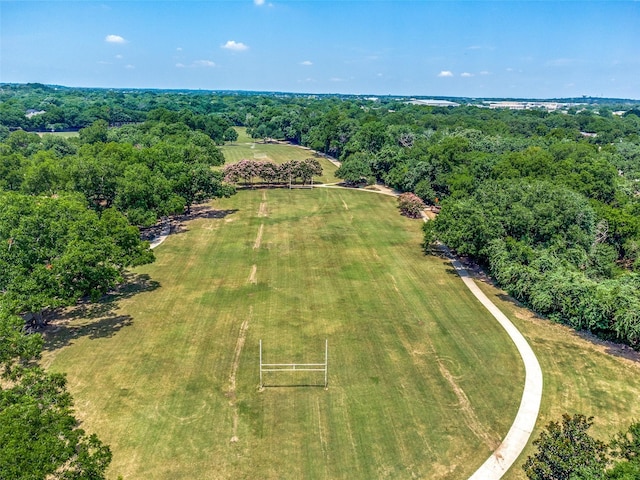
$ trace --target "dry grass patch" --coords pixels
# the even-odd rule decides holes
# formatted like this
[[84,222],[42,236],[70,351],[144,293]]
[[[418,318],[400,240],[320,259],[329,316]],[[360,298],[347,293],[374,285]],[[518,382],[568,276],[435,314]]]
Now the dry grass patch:
[[[637,400],[640,396],[640,354],[618,344],[601,341],[590,335],[574,331],[567,327],[539,317],[509,297],[501,290],[485,282],[478,282],[485,294],[501,308],[529,341],[540,362],[544,376],[543,400],[537,426],[532,439],[536,438],[548,422],[559,420],[563,413],[582,413],[588,416],[595,416],[592,434],[606,441],[616,432],[627,428],[631,422],[640,418],[640,404]],[[530,443],[517,463],[504,478],[509,479],[526,479],[520,464],[536,450]]]

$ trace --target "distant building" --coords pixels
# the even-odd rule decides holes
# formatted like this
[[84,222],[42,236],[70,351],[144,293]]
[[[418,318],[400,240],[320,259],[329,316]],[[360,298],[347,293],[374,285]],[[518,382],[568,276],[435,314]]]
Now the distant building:
[[461,105],[459,103],[443,100],[430,99],[424,100],[417,99],[413,99],[407,102],[407,103],[415,105],[419,105],[437,107],[457,107]]
[[47,112],[43,110],[29,109],[28,109],[25,114],[25,117],[30,119],[31,118],[34,116],[44,114]]
[[537,109],[544,110],[551,112],[568,106],[569,105],[556,102],[545,102],[523,101],[483,101],[484,105],[491,109],[527,110]]

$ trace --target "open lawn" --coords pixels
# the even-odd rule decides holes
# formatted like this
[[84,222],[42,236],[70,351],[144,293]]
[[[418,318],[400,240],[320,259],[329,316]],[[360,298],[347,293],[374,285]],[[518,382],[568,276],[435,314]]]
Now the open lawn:
[[50,135],[56,136],[64,138],[71,138],[80,136],[78,131],[70,131],[68,132],[37,132],[39,136]]
[[[400,217],[393,198],[372,193],[319,188],[312,190],[247,190],[213,204],[216,211],[189,222],[186,231],[169,237],[156,251],[157,263],[136,269],[133,285],[101,304],[76,308],[48,338],[45,361],[53,370],[66,372],[83,424],[114,448],[111,478],[294,478],[466,478],[484,461],[509,428],[519,404],[523,378],[523,365],[505,333],[467,290],[447,262],[421,254],[421,222]],[[329,342],[329,387],[276,387],[258,391],[258,342],[262,338],[266,362],[321,362],[325,337]],[[306,383],[315,379],[280,374],[274,382]]]
[[239,134],[238,140],[232,143],[228,143],[221,147],[226,159],[226,163],[235,163],[243,159],[258,160],[270,160],[278,164],[291,160],[301,160],[314,157],[320,161],[324,172],[322,177],[313,179],[315,183],[329,183],[341,181],[333,175],[337,168],[334,164],[322,157],[317,155],[312,151],[306,148],[284,144],[270,143],[264,143],[262,139],[253,139],[246,135],[246,128],[236,128]]

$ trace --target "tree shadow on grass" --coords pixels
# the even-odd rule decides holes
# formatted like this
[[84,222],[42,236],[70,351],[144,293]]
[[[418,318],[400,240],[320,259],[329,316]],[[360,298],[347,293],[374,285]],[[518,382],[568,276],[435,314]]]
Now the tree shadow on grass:
[[141,239],[152,242],[164,234],[168,230],[171,235],[189,231],[185,223],[191,220],[202,218],[209,219],[222,219],[238,211],[238,209],[216,210],[208,204],[198,204],[192,206],[190,212],[179,215],[175,215],[160,221],[151,227],[141,229]]
[[123,283],[115,290],[109,293],[96,302],[92,302],[88,299],[82,300],[75,306],[54,311],[47,317],[47,325],[42,331],[44,342],[44,349],[50,351],[58,349],[71,344],[76,339],[87,336],[89,339],[110,338],[123,328],[133,324],[133,318],[129,315],[119,315],[117,312],[120,301],[141,293],[155,290],[160,286],[159,282],[152,280],[147,274],[127,274]]
[[199,206],[192,207],[191,213],[177,216],[172,219],[171,224],[171,234],[180,234],[188,231],[187,225],[185,224],[191,220],[200,219],[223,219],[229,215],[236,213],[239,209],[216,210],[207,205]]

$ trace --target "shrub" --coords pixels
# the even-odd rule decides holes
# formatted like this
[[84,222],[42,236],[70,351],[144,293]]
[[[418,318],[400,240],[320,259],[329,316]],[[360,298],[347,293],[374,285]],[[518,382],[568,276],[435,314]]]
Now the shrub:
[[421,213],[425,206],[424,202],[416,195],[412,193],[402,193],[398,198],[398,207],[402,215],[412,218],[421,218]]

